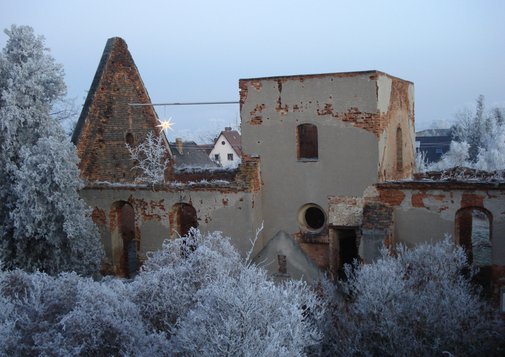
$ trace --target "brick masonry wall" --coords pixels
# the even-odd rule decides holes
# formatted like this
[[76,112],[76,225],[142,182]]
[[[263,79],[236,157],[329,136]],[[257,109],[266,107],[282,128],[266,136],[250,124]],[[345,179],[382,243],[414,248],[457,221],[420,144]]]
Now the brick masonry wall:
[[452,180],[438,181],[418,181],[390,182],[377,184],[375,194],[365,198],[365,204],[363,222],[363,233],[374,227],[381,227],[387,220],[387,215],[376,207],[383,205],[394,211],[396,223],[395,234],[395,242],[404,242],[407,238],[409,246],[435,238],[442,239],[445,233],[452,234],[455,242],[464,245],[463,241],[469,234],[467,223],[462,217],[464,213],[463,209],[471,208],[486,213],[489,220],[489,228],[492,253],[492,264],[481,269],[485,274],[479,275],[486,290],[490,292],[496,300],[500,288],[505,286],[505,243],[503,239],[505,235],[505,183],[478,181],[474,182]]
[[108,41],[94,79],[73,137],[81,161],[79,165],[82,177],[89,181],[130,182],[134,181],[136,174],[132,169],[134,165],[125,146],[127,134],[131,134],[135,145],[142,142],[149,131],[158,133],[156,114],[151,106],[130,106],[129,103],[150,103],[150,99],[141,78],[137,68],[129,52],[125,41],[119,38],[113,38]]

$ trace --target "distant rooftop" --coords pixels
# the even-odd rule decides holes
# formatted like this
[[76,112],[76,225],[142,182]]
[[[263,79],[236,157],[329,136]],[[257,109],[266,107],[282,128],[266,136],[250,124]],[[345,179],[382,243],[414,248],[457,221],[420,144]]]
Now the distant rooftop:
[[215,168],[219,166],[210,159],[205,149],[200,146],[193,141],[182,141],[182,139],[176,139],[176,142],[169,143],[170,149],[172,154],[174,158],[174,168]]
[[422,137],[441,136],[451,136],[451,129],[427,129],[420,131],[416,132],[416,137]]

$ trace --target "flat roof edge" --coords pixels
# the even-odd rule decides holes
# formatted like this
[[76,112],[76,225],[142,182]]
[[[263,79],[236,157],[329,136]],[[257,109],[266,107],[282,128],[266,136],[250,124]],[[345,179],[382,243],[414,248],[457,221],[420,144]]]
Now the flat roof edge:
[[384,72],[376,70],[367,70],[363,71],[337,72],[314,74],[300,74],[292,75],[270,76],[262,77],[244,78],[240,78],[239,81],[267,80],[285,80],[308,79],[326,77],[334,77],[339,78],[354,77],[366,75],[383,75],[388,77],[394,79],[400,80],[408,83],[413,84],[413,82],[396,77]]

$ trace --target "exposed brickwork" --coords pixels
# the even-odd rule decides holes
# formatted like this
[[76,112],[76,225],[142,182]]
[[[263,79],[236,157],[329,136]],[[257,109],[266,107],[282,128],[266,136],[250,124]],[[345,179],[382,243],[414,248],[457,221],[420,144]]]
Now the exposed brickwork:
[[384,203],[392,206],[396,206],[400,205],[403,201],[405,197],[405,194],[400,190],[388,189],[390,190],[379,190],[379,200]]
[[324,271],[329,268],[329,243],[311,243],[299,242],[300,246],[305,253],[320,269]]
[[136,214],[140,216],[143,221],[149,221],[151,220],[156,221],[160,221],[166,217],[166,212],[165,203],[163,199],[159,200],[148,200],[148,201],[141,199],[130,197],[129,202],[134,208]]
[[256,116],[254,117],[248,122],[252,125],[261,125],[263,122],[263,120],[262,116]]
[[349,108],[347,112],[334,112],[333,108],[331,104],[326,103],[323,107],[317,110],[317,114],[321,116],[329,115],[335,118],[344,122],[350,123],[354,126],[368,131],[373,133],[378,136],[382,133],[387,123],[383,120],[382,120],[380,115],[376,113],[364,113],[359,110],[359,108]]
[[237,182],[243,183],[244,188],[248,191],[254,192],[258,192],[261,188],[262,183],[261,180],[260,167],[260,163],[259,158],[253,158],[243,155],[241,164],[239,168],[239,171],[236,177]]
[[203,169],[201,170],[191,170],[185,171],[183,170],[173,173],[172,180],[178,182],[185,183],[192,182],[196,182],[204,180],[209,181],[209,182],[218,180],[229,181],[234,181],[237,174],[237,170],[215,170],[217,169],[207,170]]
[[471,193],[463,193],[461,200],[461,208],[470,207],[484,207],[484,198],[486,198],[482,195]]
[[131,134],[135,145],[143,140],[149,131],[158,132],[156,114],[151,106],[133,107],[129,103],[150,103],[150,99],[125,42],[119,38],[113,38],[108,40],[106,47],[72,139],[76,143],[78,155],[81,161],[79,165],[82,177],[90,181],[129,182],[133,182],[136,174],[130,169],[134,166],[125,145],[127,134]]
[[369,202],[364,205],[363,212],[363,221],[362,228],[367,229],[389,229],[393,222],[393,208],[387,205],[381,203],[375,202]]
[[105,211],[97,207],[95,207],[92,212],[92,215],[91,215],[93,222],[97,225],[105,225],[106,223],[106,216]]
[[336,196],[330,196],[328,199],[328,224],[332,226],[337,226],[356,227],[361,226],[361,222],[363,213],[363,207],[364,201],[362,197]]

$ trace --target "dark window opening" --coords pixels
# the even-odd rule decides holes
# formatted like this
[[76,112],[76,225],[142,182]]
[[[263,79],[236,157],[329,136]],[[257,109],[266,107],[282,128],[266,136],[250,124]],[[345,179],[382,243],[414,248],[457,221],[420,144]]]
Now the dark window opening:
[[398,172],[401,172],[403,169],[403,146],[402,129],[398,126],[396,133],[396,167]]
[[278,272],[281,274],[287,274],[287,260],[285,255],[277,255],[278,265]]
[[119,225],[121,237],[123,245],[122,254],[120,260],[120,274],[126,278],[133,278],[137,273],[139,268],[137,252],[137,243],[135,239],[135,219],[133,207],[128,203],[124,203],[121,207],[119,213]]
[[219,154],[215,154],[214,157],[215,161],[219,161],[220,159],[220,155]]
[[312,124],[302,124],[297,127],[297,140],[298,144],[297,157],[299,159],[318,159],[318,138],[317,127]]
[[233,153],[231,153],[227,155],[227,157],[229,161],[233,161]]
[[483,296],[491,296],[492,292],[492,273],[491,269],[492,263],[492,246],[491,242],[492,220],[492,216],[490,212],[482,208],[472,207],[468,207],[459,210],[456,214],[455,230],[455,234],[457,241],[464,249],[467,255],[468,261],[475,266],[479,267],[478,273],[473,277],[473,281],[481,286]]
[[221,144],[224,145],[225,145],[225,141],[222,141]]
[[339,262],[338,275],[340,279],[345,279],[345,265],[348,264],[353,265],[354,260],[358,258],[358,249],[356,239],[356,231],[353,229],[344,229],[338,230],[339,246]]
[[480,267],[485,266],[490,266],[492,262],[491,229],[491,216],[489,212],[485,210],[473,207],[470,207],[459,210],[456,215],[456,236],[460,245],[465,249],[470,263]]
[[179,203],[174,205],[172,209],[174,213],[173,230],[175,230],[175,236],[180,236],[182,237],[187,236],[191,228],[198,228],[197,216],[195,208],[191,204],[183,203]]
[[134,138],[132,134],[131,133],[127,133],[125,137],[125,140],[128,145],[132,146],[134,143]]
[[316,207],[313,206],[306,209],[304,215],[305,220],[306,224],[310,229],[315,230],[322,228],[325,222],[325,216],[324,212],[320,209]]

